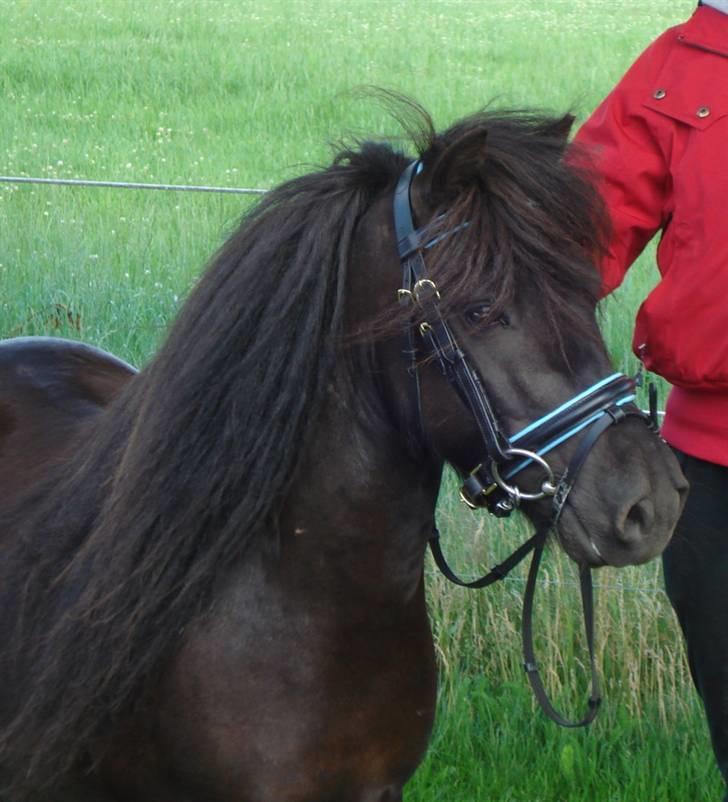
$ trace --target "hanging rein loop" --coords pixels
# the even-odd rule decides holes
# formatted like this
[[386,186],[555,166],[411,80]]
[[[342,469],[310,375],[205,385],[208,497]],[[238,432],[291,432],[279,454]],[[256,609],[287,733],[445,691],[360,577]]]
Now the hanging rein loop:
[[[522,633],[524,667],[537,700],[546,714],[561,726],[577,727],[589,724],[597,714],[601,698],[594,649],[593,594],[590,569],[585,566],[580,567],[580,585],[591,674],[591,691],[586,714],[577,721],[569,721],[555,710],[545,690],[535,657],[532,620],[537,575],[548,534],[557,524],[580,470],[597,440],[606,429],[630,417],[637,417],[652,426],[651,420],[633,405],[635,380],[617,372],[607,377],[510,437],[500,427],[477,371],[471,366],[439,309],[440,293],[434,281],[428,278],[423,252],[436,243],[462,229],[462,224],[431,240],[426,228],[416,229],[413,222],[410,193],[413,179],[421,169],[420,162],[413,162],[404,171],[395,190],[393,204],[395,233],[403,272],[402,285],[398,292],[399,304],[412,306],[417,312],[419,332],[444,375],[473,416],[481,437],[486,458],[465,477],[460,496],[470,508],[485,507],[496,516],[507,516],[523,502],[551,497],[552,509],[549,519],[505,560],[480,579],[465,582],[453,572],[444,557],[436,527],[429,542],[435,562],[446,578],[458,585],[472,589],[483,588],[503,578],[529,554],[533,553],[524,595]],[[558,480],[544,456],[567,440],[580,434],[581,439],[563,475]],[[420,423],[422,430],[420,387],[417,369],[417,353],[413,321],[406,329],[406,354],[410,360],[410,372],[414,379]],[[513,478],[532,464],[538,466],[544,475],[540,485],[535,491],[522,491]]]

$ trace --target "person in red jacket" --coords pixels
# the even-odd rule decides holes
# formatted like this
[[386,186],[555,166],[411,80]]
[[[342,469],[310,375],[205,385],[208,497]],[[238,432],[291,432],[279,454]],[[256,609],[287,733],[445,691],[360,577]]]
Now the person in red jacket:
[[651,237],[661,234],[656,255],[661,279],[638,310],[633,341],[634,351],[647,367],[672,383],[661,434],[676,452],[691,486],[681,521],[663,557],[666,589],[686,639],[692,677],[704,704],[718,766],[728,783],[728,0],[703,0],[689,21],[668,30],[649,46],[578,132],[575,140],[591,153],[613,226],[609,250],[602,264],[604,294],[616,288]]

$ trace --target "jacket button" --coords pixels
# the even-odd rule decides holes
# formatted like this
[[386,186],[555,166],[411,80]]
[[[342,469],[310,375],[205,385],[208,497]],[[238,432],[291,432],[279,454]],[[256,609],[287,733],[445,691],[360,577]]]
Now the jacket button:
[[709,107],[705,106],[702,106],[697,109],[696,114],[699,118],[704,118],[710,115],[710,111]]
[[655,91],[653,97],[658,100],[659,100],[663,99],[666,95],[666,90],[661,88]]

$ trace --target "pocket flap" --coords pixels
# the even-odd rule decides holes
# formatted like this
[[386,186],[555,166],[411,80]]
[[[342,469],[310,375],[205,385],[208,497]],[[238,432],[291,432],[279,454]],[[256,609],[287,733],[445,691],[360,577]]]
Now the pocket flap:
[[[643,105],[652,110],[700,130],[704,130],[728,113],[728,58],[717,54],[702,52],[690,58],[684,58],[685,52],[682,48],[678,48],[667,61],[656,80],[650,97],[646,98]],[[706,65],[706,60],[714,63]]]

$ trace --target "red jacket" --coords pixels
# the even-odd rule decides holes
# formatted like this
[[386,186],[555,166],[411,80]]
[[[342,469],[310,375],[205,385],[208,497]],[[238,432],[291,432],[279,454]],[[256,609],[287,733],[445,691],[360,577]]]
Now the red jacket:
[[662,434],[667,441],[687,454],[728,466],[728,15],[703,5],[687,22],[665,32],[642,54],[577,134],[577,141],[592,149],[603,184],[602,188],[614,226],[610,251],[602,267],[605,294],[618,286],[634,260],[657,231],[662,232],[656,256],[661,279],[638,311],[632,348],[650,370],[664,376],[672,385]]

